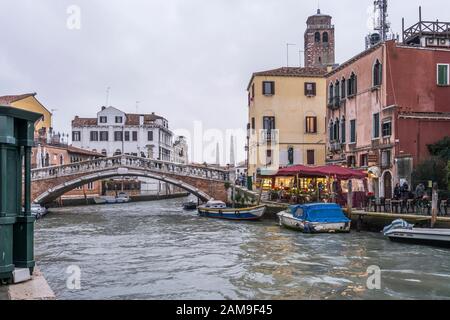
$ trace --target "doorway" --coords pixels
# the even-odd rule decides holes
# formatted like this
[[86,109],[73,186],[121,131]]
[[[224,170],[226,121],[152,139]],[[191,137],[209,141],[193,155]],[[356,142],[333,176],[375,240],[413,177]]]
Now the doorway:
[[384,175],[384,194],[386,199],[391,199],[393,194],[392,183],[392,175],[388,170]]

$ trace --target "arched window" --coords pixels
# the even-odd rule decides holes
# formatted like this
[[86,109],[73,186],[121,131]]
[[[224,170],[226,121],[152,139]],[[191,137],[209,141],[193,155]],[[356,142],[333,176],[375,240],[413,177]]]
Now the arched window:
[[324,32],[322,36],[323,43],[328,43],[329,41],[329,37],[328,32]]
[[338,80],[336,80],[335,85],[335,90],[334,97],[335,95],[335,100],[337,103],[340,99],[340,81]]
[[373,85],[374,87],[379,86],[382,84],[382,65],[378,59],[377,59],[373,67]]
[[329,129],[329,138],[330,142],[334,141],[334,125],[332,120],[330,120]]
[[341,120],[341,143],[345,144],[346,142],[346,123],[344,115]]
[[334,96],[334,85],[335,84],[331,83],[329,89],[329,105],[332,105]]
[[351,97],[356,95],[357,93],[357,77],[355,73],[353,71],[352,73],[349,79],[348,78],[347,86],[348,96]]
[[319,43],[320,41],[321,43],[321,37],[320,32],[316,32],[315,35],[315,42]]
[[341,81],[341,99],[344,99],[346,96],[346,80],[344,76]]
[[63,155],[60,155],[59,158],[60,165],[64,165],[64,159]]
[[338,118],[336,118],[336,120],[334,124],[334,139],[335,141],[339,141],[340,131],[339,133],[340,127],[340,122]]
[[107,151],[108,150],[104,149],[101,151],[102,155],[107,156]]
[[117,149],[114,154],[114,156],[117,156],[122,154],[121,150],[119,149]]

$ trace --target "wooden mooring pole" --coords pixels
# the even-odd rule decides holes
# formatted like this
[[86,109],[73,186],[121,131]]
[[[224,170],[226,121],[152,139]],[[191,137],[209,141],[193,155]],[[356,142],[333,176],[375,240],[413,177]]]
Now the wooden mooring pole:
[[432,195],[432,211],[431,228],[434,228],[437,221],[438,209],[438,184],[436,183],[433,184]]

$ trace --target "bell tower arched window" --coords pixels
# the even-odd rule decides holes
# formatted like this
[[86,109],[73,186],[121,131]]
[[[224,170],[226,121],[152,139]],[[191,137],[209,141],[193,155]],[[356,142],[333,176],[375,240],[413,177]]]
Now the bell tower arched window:
[[317,43],[321,42],[321,36],[320,32],[316,32],[315,35],[315,42]]
[[323,43],[328,43],[329,41],[329,37],[328,32],[324,32],[322,36]]

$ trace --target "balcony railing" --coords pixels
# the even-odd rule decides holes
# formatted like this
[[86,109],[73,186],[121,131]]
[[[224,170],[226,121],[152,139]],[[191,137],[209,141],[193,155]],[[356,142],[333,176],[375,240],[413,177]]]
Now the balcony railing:
[[261,130],[260,139],[261,142],[276,142],[278,141],[278,137],[279,135],[277,130]]
[[343,144],[340,142],[334,141],[336,142],[331,142],[329,146],[329,150],[332,152],[339,152],[344,150],[345,146],[345,144]]
[[404,38],[406,43],[413,38],[417,36],[421,36],[424,34],[437,34],[437,33],[445,35],[450,35],[450,22],[428,21],[422,21],[417,23],[404,31]]
[[329,99],[328,103],[328,107],[333,110],[339,109],[339,108],[345,104],[345,99],[342,99],[338,96],[337,96],[330,99]]

